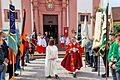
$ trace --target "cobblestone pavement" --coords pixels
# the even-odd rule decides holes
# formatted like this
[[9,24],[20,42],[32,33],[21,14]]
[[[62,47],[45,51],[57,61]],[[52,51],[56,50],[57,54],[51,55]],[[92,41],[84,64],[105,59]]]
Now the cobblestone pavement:
[[[24,72],[23,70],[21,76],[16,77],[16,80],[55,80],[57,79],[54,79],[54,77],[52,78],[48,78],[50,79],[45,78],[44,73],[45,75],[44,71],[44,67],[45,61],[44,59],[37,59],[33,61],[30,61],[30,64],[26,64],[28,65],[24,68]],[[61,57],[58,61],[58,69],[57,69],[59,77],[61,78],[57,80],[105,80],[106,80],[105,78],[101,78],[100,75],[99,77],[97,72],[92,72],[92,68],[86,66],[85,68],[85,64],[81,69],[82,70],[77,71],[77,78],[73,78],[72,75],[73,74],[71,74],[64,69],[60,66],[60,63],[62,59]],[[101,61],[101,69],[100,67],[101,74],[104,73],[104,68],[102,60]],[[112,80],[111,73],[110,76],[108,79],[108,80]],[[84,59],[83,62],[84,64]]]

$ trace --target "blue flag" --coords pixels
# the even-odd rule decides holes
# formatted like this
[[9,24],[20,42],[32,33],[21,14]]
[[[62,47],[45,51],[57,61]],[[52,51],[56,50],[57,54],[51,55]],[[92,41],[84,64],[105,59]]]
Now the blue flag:
[[17,49],[18,51],[17,44],[17,40],[16,33],[15,20],[15,5],[14,7],[11,3],[10,6],[10,11],[9,9],[10,18],[10,30],[8,38],[8,46],[12,49],[15,54],[17,54]]

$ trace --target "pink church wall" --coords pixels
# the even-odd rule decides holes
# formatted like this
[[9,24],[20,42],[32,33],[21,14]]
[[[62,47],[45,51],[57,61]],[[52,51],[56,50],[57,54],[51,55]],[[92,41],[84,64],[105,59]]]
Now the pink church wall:
[[45,14],[54,15],[58,15],[58,32],[59,36],[61,34],[63,34],[64,30],[63,31],[65,25],[66,27],[67,24],[66,18],[67,19],[66,13],[67,15],[66,10],[67,12],[66,7],[66,0],[61,1],[55,0],[57,1],[54,0],[54,9],[52,10],[47,10],[46,5],[48,4],[44,1],[46,0],[39,0],[41,1],[37,0],[39,1],[35,0],[37,1],[33,1],[34,11],[34,21],[36,22],[37,30],[38,34],[39,32],[42,33],[43,33],[43,15]]
[[[39,14],[38,21],[39,26],[38,27],[40,28],[38,32],[39,32],[43,33],[43,15],[45,14],[54,15],[58,15],[58,31],[59,29],[58,33],[61,34],[61,8],[59,4],[61,3],[57,2],[54,3],[55,7],[54,10],[50,11],[46,9],[46,5],[42,3],[44,3],[45,3],[45,0],[42,0],[40,1],[41,3],[39,6],[39,7],[38,11],[39,9],[38,16]],[[58,3],[58,5],[56,4]],[[36,14],[35,13],[35,15],[36,15]]]
[[77,13],[77,0],[69,0],[69,34],[72,35],[70,34],[72,29],[74,29],[76,32],[77,28],[77,16],[78,18]]
[[[50,1],[48,0],[33,0],[32,5],[33,3],[33,20],[35,23],[37,31],[37,33],[43,33],[43,15],[45,14],[54,15],[58,15],[58,32],[59,36],[62,34],[64,34],[64,26],[67,26],[67,3],[66,0],[53,0],[54,1],[54,9],[52,10],[47,10],[46,6],[46,2],[44,1]],[[77,30],[77,0],[69,0],[69,4],[68,6],[69,6],[68,10],[69,8],[68,13],[69,18],[68,20],[69,24],[68,28],[69,26],[69,34],[70,34],[72,29]],[[28,27],[27,28],[28,33],[29,33],[33,32],[30,30],[32,30],[31,26],[32,28],[31,24],[32,26],[31,22],[31,18],[30,15],[31,17],[30,6],[30,0],[22,0],[22,9],[26,9],[27,15],[26,26],[30,26]],[[51,1],[53,1],[51,0],[49,0]]]
[[[31,4],[30,0],[21,0],[22,4],[22,12],[24,8],[26,11],[26,26],[27,34],[31,34],[32,33],[32,29],[31,18],[31,5],[30,7]],[[21,13],[23,14],[23,12]],[[22,16],[23,16],[24,15],[22,15]]]

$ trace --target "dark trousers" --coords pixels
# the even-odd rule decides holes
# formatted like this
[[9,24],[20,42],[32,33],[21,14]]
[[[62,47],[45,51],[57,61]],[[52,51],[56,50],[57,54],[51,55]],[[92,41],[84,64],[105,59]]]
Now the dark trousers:
[[29,50],[27,48],[26,55],[26,63],[29,63],[30,56],[29,55]]
[[120,80],[120,72],[116,72],[116,74],[117,80]]
[[113,79],[113,80],[117,80],[115,69],[112,69],[111,67],[111,71]]
[[[11,79],[13,75],[13,64],[8,64],[8,67],[9,79]],[[17,64],[14,64],[14,71],[16,71],[16,66],[15,65]]]
[[21,56],[17,55],[16,60],[16,70],[20,70],[20,57]]
[[21,65],[24,66],[25,66],[25,61],[24,63],[25,58],[25,54],[24,52],[22,58],[21,56],[22,61]]
[[[106,55],[105,53],[104,57],[102,57],[105,68],[105,72],[106,71],[106,67],[107,67],[107,75],[109,75],[109,67],[108,60],[106,63]],[[106,65],[107,65],[108,66],[106,66]]]
[[86,52],[86,61],[89,65],[90,61],[90,57],[89,52]]
[[97,69],[98,69],[98,56],[94,56],[94,68]]
[[90,58],[90,66],[93,66],[94,60],[93,59],[93,55],[91,55]]

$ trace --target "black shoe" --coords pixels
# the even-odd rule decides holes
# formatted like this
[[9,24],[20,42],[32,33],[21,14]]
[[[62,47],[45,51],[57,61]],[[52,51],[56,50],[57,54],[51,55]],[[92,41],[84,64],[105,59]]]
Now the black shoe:
[[69,74],[73,74],[73,72],[69,72]]
[[18,76],[20,75],[16,73],[13,75]]
[[92,72],[97,72],[97,71],[96,67],[95,69],[92,69]]
[[91,67],[94,68],[95,68],[95,66]]
[[59,76],[55,74],[55,78],[58,79],[59,79]]
[[51,78],[50,74],[49,76],[45,77],[47,78]]
[[73,77],[76,78],[76,73],[75,74],[74,72]]
[[26,66],[27,66],[27,64],[23,65]]
[[94,67],[92,65],[88,65],[88,67]]
[[20,69],[24,71],[24,68],[22,68]]
[[[100,75],[103,77],[101,78],[106,78],[106,74],[107,73]],[[107,75],[108,78],[110,76],[108,75]]]

